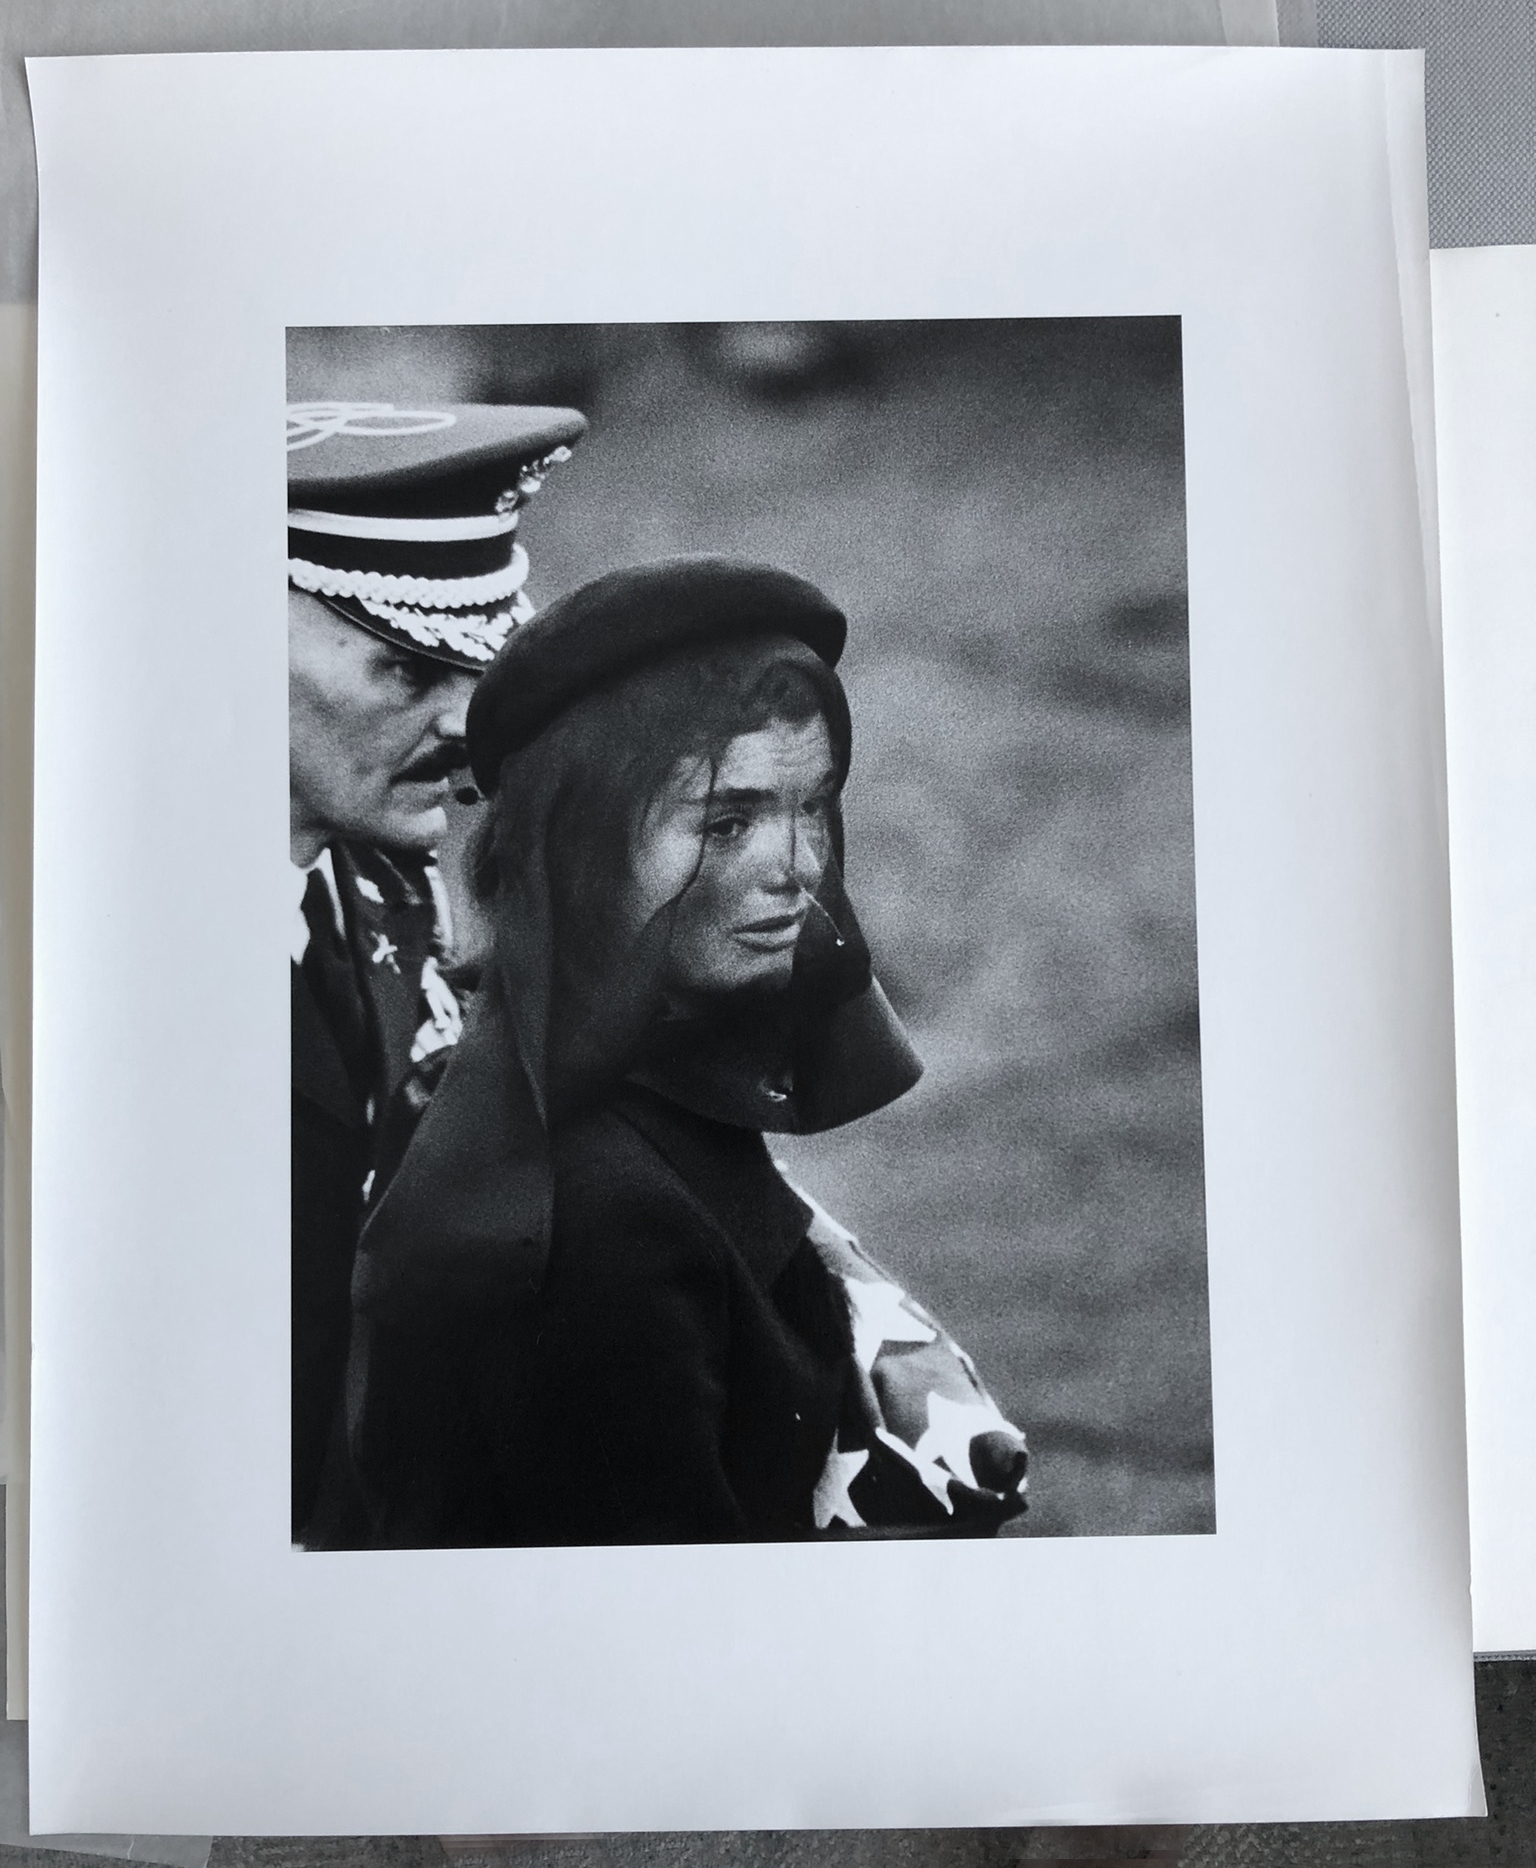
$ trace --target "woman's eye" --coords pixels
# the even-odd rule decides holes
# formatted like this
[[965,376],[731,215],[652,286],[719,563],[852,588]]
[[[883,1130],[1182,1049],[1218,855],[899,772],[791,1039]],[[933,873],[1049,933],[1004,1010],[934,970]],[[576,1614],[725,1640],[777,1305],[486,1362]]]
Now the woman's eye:
[[733,841],[744,835],[749,826],[746,816],[738,814],[711,820],[706,824],[706,835],[719,841]]

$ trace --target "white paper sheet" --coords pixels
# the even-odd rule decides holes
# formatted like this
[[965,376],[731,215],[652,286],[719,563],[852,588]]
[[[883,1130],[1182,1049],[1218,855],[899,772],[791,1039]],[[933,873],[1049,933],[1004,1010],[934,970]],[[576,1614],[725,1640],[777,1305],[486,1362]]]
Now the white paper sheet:
[[12,1605],[25,1606],[29,1377],[29,1276],[32,707],[36,312],[34,306],[4,305],[0,307],[0,1091],[3,1113],[0,1237],[4,1240],[4,1382],[0,1413],[6,1512],[6,1716],[25,1712],[26,1625]]
[[[1043,43],[1316,44],[1316,22],[1299,2],[1278,15],[1274,0],[1009,0],[957,14],[922,2],[913,8],[821,1],[813,8],[694,4],[694,0],[646,0],[623,11],[577,15],[561,0],[525,4],[511,20],[502,7],[475,0],[437,6],[428,22],[410,5],[374,5],[364,18],[349,6],[267,5],[256,20],[243,5],[200,8],[193,41],[178,9],[145,3],[128,15],[52,0],[15,0],[0,18],[0,296],[22,298],[35,290],[35,186],[30,114],[24,98],[23,55],[158,50],[231,50],[326,46],[665,44]],[[4,1339],[15,1388],[8,1392],[7,1489],[7,1717],[26,1716],[26,1368],[29,1333],[26,1168],[12,1169],[4,1241],[8,1291]],[[9,869],[30,882],[30,554],[5,549],[7,656],[23,654],[25,667],[5,666],[3,683],[12,708],[25,705],[26,725],[0,734],[0,823]],[[0,305],[0,431],[8,500],[25,495],[25,532],[31,532],[35,307],[19,303]],[[14,1064],[7,1079],[16,1161],[26,1161],[30,1090],[26,1072]],[[6,1013],[17,1030],[31,1023],[28,992],[8,978]]]
[[76,54],[324,48],[929,44],[1317,44],[1315,0],[1207,0],[964,0],[777,0],[771,8],[756,0],[522,0],[514,10],[498,0],[436,0],[429,10],[410,0],[373,0],[363,9],[346,0],[266,0],[256,9],[245,0],[203,0],[191,11],[179,0],[139,0],[131,9],[104,7],[96,0],[10,0],[0,15],[0,301],[35,297],[33,149],[22,67],[24,56]]
[[33,1835],[29,1828],[27,1783],[28,1729],[25,1721],[8,1721],[0,1726],[0,1846],[95,1855],[113,1859],[163,1864],[165,1868],[205,1868],[212,1848],[210,1837],[164,1837],[113,1835]]
[[1438,252],[1433,269],[1438,438],[1441,498],[1465,1280],[1469,1480],[1472,1521],[1474,1637],[1479,1652],[1536,1651],[1536,1251],[1536,843],[1531,829],[1536,803],[1536,247],[1504,247]]
[[[53,1828],[345,1833],[1263,1819],[1472,1813],[1482,1808],[1470,1687],[1440,676],[1413,450],[1424,223],[1404,185],[1422,150],[1413,55],[1199,52],[825,52],[387,55],[44,62],[32,68],[43,193],[40,375],[32,1787],[34,1820]],[[1172,313],[1184,316],[1200,954],[1219,1530],[1214,1537],[862,1546],[295,1555],[286,1544],[287,1136],[284,790],[283,469],[273,434],[287,324]]]

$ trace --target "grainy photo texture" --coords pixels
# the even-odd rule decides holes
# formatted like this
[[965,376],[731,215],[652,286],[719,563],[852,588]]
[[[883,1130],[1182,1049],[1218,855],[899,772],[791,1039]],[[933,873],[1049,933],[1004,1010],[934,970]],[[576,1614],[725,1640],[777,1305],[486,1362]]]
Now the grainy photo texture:
[[293,1050],[293,1540],[304,1549],[1213,1532],[1215,1525],[1198,1034],[1180,325],[1177,319],[291,330],[288,418]]

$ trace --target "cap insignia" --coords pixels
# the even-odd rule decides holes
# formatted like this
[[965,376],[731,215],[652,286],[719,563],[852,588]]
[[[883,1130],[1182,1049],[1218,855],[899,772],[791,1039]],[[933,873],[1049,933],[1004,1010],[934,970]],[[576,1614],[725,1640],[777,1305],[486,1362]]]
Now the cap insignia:
[[288,405],[286,449],[290,452],[318,444],[336,435],[387,437],[435,431],[455,425],[456,417],[451,412],[440,410],[402,410],[389,403],[329,401]]
[[519,472],[516,486],[503,492],[496,502],[495,513],[504,516],[516,511],[539,491],[549,470],[571,459],[571,448],[562,444],[540,458],[526,464]]

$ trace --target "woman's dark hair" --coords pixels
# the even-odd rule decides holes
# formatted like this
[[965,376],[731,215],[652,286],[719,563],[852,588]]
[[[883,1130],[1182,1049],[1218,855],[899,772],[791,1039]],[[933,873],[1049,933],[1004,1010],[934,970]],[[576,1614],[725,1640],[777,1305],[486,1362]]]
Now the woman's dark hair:
[[[619,1068],[657,1010],[657,996],[671,922],[670,905],[626,952],[617,916],[639,825],[681,761],[701,757],[715,773],[731,740],[781,721],[795,726],[820,716],[827,726],[839,792],[848,772],[852,736],[846,699],[837,673],[799,641],[766,636],[732,644],[700,646],[628,674],[578,700],[526,747],[507,757],[474,860],[475,893],[492,908],[506,978],[541,974],[548,982],[544,1038],[552,1098],[565,1102],[580,1087]],[[841,867],[841,825],[833,811],[833,856]],[[527,943],[545,951],[516,951]]]

